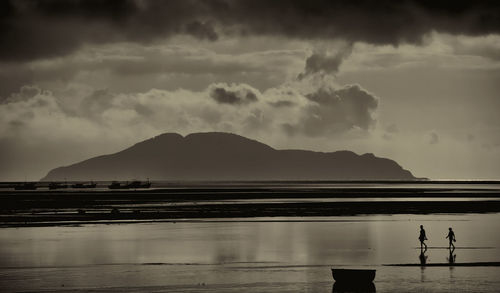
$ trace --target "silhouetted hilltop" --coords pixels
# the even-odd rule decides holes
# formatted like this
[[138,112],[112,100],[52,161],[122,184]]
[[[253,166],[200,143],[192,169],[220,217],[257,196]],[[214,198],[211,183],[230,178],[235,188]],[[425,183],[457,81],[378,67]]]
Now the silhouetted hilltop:
[[234,134],[214,133],[194,133],[184,137],[174,133],[166,133],[144,141],[117,153],[95,157],[72,165],[51,170],[42,180],[46,181],[69,180],[128,180],[139,177],[144,178],[148,177],[153,180],[345,180],[364,179],[368,180],[385,179],[397,179],[401,180],[416,179],[413,175],[390,159],[378,158],[371,154],[358,155],[349,151],[341,151],[324,153],[302,150],[276,150],[265,144]]

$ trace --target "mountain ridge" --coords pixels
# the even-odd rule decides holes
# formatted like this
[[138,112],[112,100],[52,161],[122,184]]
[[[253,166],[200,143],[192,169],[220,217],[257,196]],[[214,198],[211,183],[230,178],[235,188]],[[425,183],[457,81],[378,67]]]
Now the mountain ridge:
[[417,178],[394,161],[386,158],[380,158],[371,153],[359,155],[351,151],[345,150],[330,152],[321,152],[292,149],[278,150],[261,142],[231,133],[217,132],[207,132],[203,133],[192,133],[185,136],[175,133],[165,133],[137,143],[121,151],[111,154],[98,156],[79,162],[50,170],[40,181],[77,180],[129,180],[140,175],[155,180],[275,180],[391,180],[412,180]]

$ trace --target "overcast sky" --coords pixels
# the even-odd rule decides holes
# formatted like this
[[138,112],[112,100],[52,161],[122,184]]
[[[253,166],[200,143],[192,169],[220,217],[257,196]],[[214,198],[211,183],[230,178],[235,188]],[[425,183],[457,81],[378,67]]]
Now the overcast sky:
[[310,149],[320,151],[350,150],[393,159],[417,176],[438,179],[500,179],[500,1],[326,1],[318,0],[296,1],[227,0],[197,1],[192,0],[164,1],[61,0],[54,1],[17,0],[0,2],[0,180],[38,180],[52,168],[73,163],[93,156],[115,152],[147,138],[166,132],[176,132],[184,135],[194,132],[225,131],[256,139],[279,149]]

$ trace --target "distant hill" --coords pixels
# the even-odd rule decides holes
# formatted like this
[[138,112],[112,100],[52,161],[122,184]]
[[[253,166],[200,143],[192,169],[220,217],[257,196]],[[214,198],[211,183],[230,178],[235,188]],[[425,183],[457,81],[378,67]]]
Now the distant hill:
[[194,133],[184,137],[175,133],[166,133],[136,144],[129,148],[114,154],[99,156],[68,166],[53,169],[41,180],[46,181],[73,180],[128,180],[139,177],[154,180],[354,180],[358,179],[367,180],[389,179],[404,180],[416,179],[412,174],[390,159],[376,157],[372,154],[358,155],[351,151],[317,152],[302,150],[277,150],[265,144],[235,134],[215,133]]

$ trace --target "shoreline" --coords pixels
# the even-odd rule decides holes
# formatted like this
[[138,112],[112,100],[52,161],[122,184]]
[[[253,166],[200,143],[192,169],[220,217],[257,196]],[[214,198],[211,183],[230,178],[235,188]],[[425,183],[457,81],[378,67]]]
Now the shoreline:
[[[478,213],[500,213],[500,190],[463,189],[393,188],[378,187],[374,188],[345,188],[299,187],[294,188],[278,187],[238,187],[230,186],[225,188],[199,187],[113,191],[92,190],[78,191],[71,190],[39,191],[0,191],[0,227],[14,227],[95,224],[166,221],[175,221],[181,219],[245,218],[262,217],[316,217],[403,214],[455,214]],[[325,199],[322,201],[307,202],[307,199]],[[378,199],[374,201],[364,201],[359,198]],[[287,199],[277,203],[276,199]],[[336,198],[346,199],[341,201],[335,201]],[[400,198],[396,201],[391,201],[391,198]],[[445,200],[452,197],[457,200]]]

